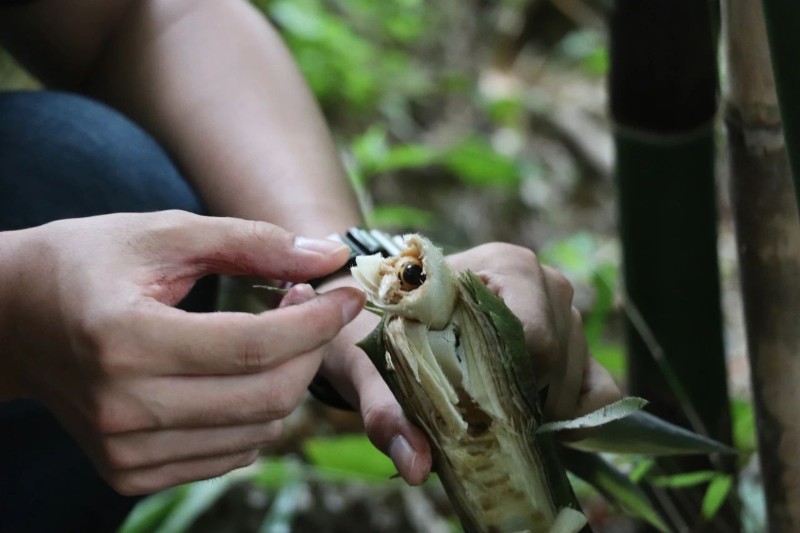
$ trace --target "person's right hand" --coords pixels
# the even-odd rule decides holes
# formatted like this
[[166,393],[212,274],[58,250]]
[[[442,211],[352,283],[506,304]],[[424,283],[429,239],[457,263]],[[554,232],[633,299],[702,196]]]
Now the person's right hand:
[[196,216],[178,211],[146,214],[122,214],[61,221],[27,230],[0,234],[0,372],[7,387],[5,397],[29,397],[41,400],[81,445],[108,483],[121,494],[143,494],[189,481],[213,477],[256,460],[258,449],[281,434],[280,420],[297,406],[322,361],[321,349],[363,306],[364,294],[354,289],[341,289],[317,296],[305,285],[296,286],[285,301],[293,305],[255,315],[243,313],[192,314],[174,308],[198,278],[211,273],[244,274],[297,282],[322,276],[339,268],[347,259],[348,248],[331,242],[302,239],[268,223]]

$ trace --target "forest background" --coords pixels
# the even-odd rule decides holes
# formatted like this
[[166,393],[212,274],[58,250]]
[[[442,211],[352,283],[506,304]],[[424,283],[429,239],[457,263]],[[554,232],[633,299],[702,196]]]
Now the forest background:
[[[258,0],[253,2],[280,29],[327,117],[370,226],[394,232],[419,230],[450,251],[492,241],[512,242],[534,249],[542,261],[564,272],[576,288],[575,305],[582,311],[592,352],[624,388],[628,377],[624,334],[625,298],[622,289],[612,127],[608,112],[608,58],[607,2],[582,0],[394,0]],[[144,501],[123,531],[281,531],[414,532],[459,531],[436,479],[415,490],[392,478],[392,465],[360,435],[357,418],[309,401],[291,418],[286,440],[266,452],[257,465],[221,479],[179,487]],[[709,501],[705,518],[712,521],[719,503],[732,492],[738,493],[743,530],[764,530],[764,504],[755,451],[755,437],[734,236],[728,197],[726,162],[721,157],[717,166],[718,254],[734,443],[739,450],[737,483],[731,488],[730,479],[707,471],[660,477],[665,486],[698,487]],[[635,524],[576,479],[575,484],[595,531],[633,531]],[[0,61],[0,81],[4,90],[38,87],[6,54]],[[614,459],[634,480],[648,476],[648,459],[632,458]]]

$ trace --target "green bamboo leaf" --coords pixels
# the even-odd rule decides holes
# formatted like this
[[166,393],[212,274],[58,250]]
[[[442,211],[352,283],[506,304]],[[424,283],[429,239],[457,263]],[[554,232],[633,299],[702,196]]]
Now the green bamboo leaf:
[[665,532],[670,531],[642,489],[612,465],[597,455],[584,452],[561,446],[561,452],[564,465],[573,474],[591,485],[603,495],[610,502],[632,516],[645,521],[652,526],[660,531]]
[[655,476],[647,478],[647,483],[654,486],[672,488],[686,488],[707,483],[720,475],[716,472],[712,471],[699,471],[695,472],[683,473],[660,476]]
[[558,431],[591,428],[598,427],[631,415],[640,410],[648,403],[645,399],[637,397],[626,397],[587,414],[573,419],[561,421],[554,421],[543,424],[535,431],[538,433],[546,433]]
[[713,519],[717,512],[728,496],[733,484],[733,480],[731,476],[727,475],[719,475],[710,482],[705,494],[702,505],[702,511],[705,518],[709,520]]
[[639,483],[648,473],[656,464],[655,459],[648,458],[637,462],[633,467],[629,475],[630,479],[635,483]]
[[648,455],[672,455],[718,453],[737,453],[734,449],[714,440],[668,422],[644,411],[639,411],[625,418],[611,422],[594,430],[591,436],[569,445],[581,450]]

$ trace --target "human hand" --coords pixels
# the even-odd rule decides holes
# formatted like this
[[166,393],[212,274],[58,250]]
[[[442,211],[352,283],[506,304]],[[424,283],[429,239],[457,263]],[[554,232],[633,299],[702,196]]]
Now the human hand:
[[299,403],[322,360],[321,347],[361,310],[365,297],[359,290],[341,289],[317,296],[306,284],[292,290],[283,308],[258,314],[234,313],[192,314],[174,308],[198,278],[210,273],[245,274],[298,282],[328,274],[346,261],[349,251],[343,246],[300,238],[270,224],[199,216],[178,211],[147,214],[123,214],[61,221],[36,228],[2,235],[0,275],[0,340],[5,350],[0,359],[0,372],[16,386],[16,395],[41,399],[79,443],[107,482],[122,494],[143,494],[184,482],[216,476],[254,461],[262,444],[280,437],[282,419]]
[[[481,277],[493,291],[501,297],[522,322],[527,346],[534,360],[539,387],[548,386],[547,400],[544,407],[545,417],[551,420],[566,419],[590,412],[619,398],[621,394],[609,373],[590,356],[584,335],[580,314],[572,305],[573,289],[565,277],[554,270],[540,265],[534,253],[524,248],[507,244],[491,243],[451,256],[447,260],[455,270],[471,270]],[[431,466],[430,447],[423,433],[406,419],[399,405],[369,359],[353,345],[376,326],[378,318],[364,312],[347,326],[331,344],[321,371],[353,405],[359,407],[368,435],[376,446],[391,457],[401,476],[411,484],[421,483],[429,473]],[[329,287],[355,283],[350,279],[343,278],[331,283]]]
[[541,388],[548,387],[547,398],[543,407],[545,420],[563,420],[586,414],[621,398],[621,393],[610,374],[590,355],[580,313],[572,304],[574,289],[564,275],[550,267],[541,265],[533,251],[525,248],[505,243],[490,243],[451,256],[447,259],[455,270],[471,269],[497,294],[521,321],[528,350],[534,360],[537,384]]

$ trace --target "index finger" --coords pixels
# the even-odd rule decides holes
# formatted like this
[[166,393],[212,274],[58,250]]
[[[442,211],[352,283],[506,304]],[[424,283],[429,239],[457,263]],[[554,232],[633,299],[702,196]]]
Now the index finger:
[[335,337],[342,327],[353,319],[364,305],[365,294],[357,289],[342,288],[319,295],[304,303],[258,314],[236,313],[213,313],[195,314],[154,303],[149,312],[143,312],[138,325],[140,342],[139,349],[144,351],[153,372],[159,375],[209,375],[254,373],[274,367],[294,356],[311,351],[325,344]]
[[206,274],[255,275],[263,278],[297,282],[320,277],[335,271],[347,261],[350,251],[348,247],[338,242],[325,239],[314,239],[296,235],[278,226],[265,222],[222,217],[210,217],[175,211],[160,212],[158,217],[150,220],[137,251],[144,251],[154,256],[167,274],[158,280],[160,284],[183,280],[187,278],[196,279]]

